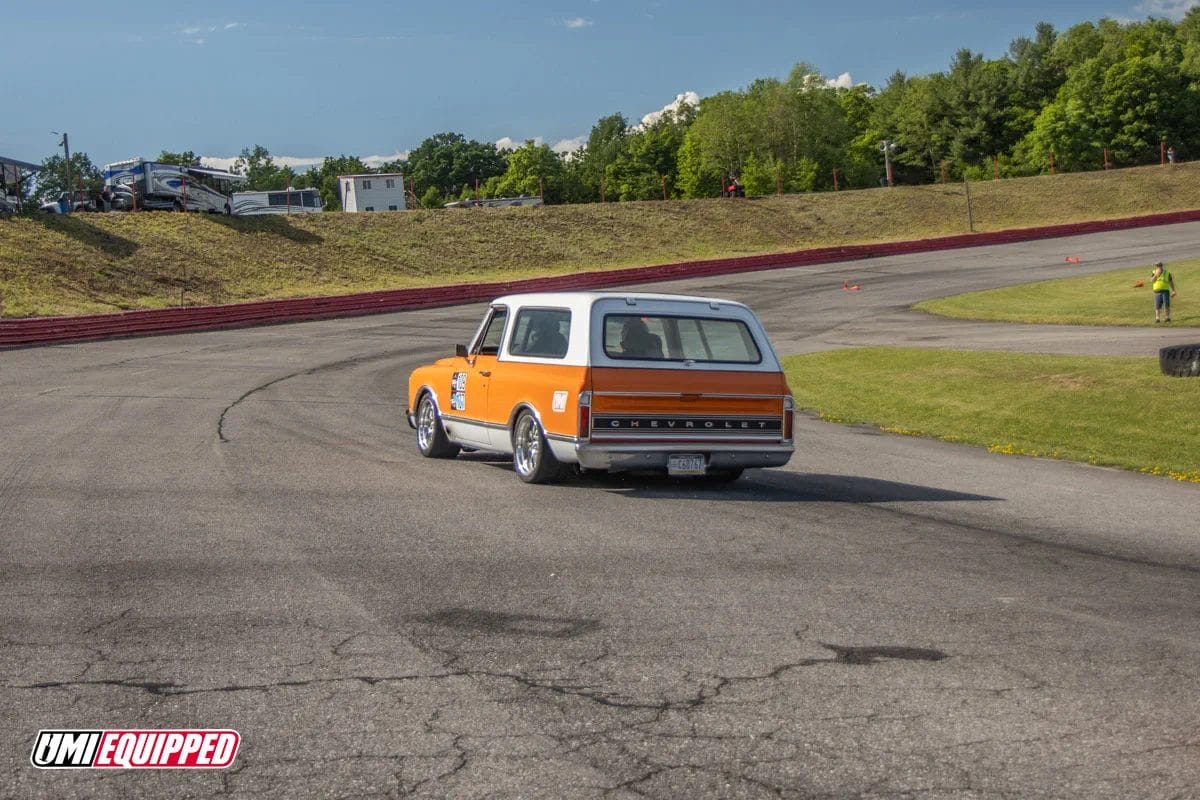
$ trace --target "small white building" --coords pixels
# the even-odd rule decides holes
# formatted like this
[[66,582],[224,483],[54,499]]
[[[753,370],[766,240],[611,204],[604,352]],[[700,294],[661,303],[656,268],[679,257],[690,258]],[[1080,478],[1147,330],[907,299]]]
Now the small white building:
[[338,176],[340,196],[343,210],[347,212],[396,211],[406,210],[406,205],[403,178],[402,173],[375,173]]

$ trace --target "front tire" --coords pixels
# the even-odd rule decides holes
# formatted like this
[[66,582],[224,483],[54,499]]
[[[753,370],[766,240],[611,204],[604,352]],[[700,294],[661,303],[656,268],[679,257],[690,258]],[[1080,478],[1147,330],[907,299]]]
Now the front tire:
[[426,393],[419,402],[416,417],[417,447],[421,455],[427,458],[454,458],[459,452],[461,447],[450,442],[446,434],[435,402],[430,394]]
[[514,425],[512,435],[514,469],[520,479],[527,483],[546,483],[561,474],[561,466],[551,451],[541,426],[535,416],[529,411],[522,411]]

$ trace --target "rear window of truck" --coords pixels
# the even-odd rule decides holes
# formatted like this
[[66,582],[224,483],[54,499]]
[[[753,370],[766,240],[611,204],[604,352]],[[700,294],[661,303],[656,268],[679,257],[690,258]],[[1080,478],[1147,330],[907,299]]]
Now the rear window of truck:
[[604,317],[604,350],[608,358],[659,361],[692,361],[698,363],[730,363],[757,364],[762,361],[762,355],[748,326],[744,321],[736,319],[671,315],[609,314]]

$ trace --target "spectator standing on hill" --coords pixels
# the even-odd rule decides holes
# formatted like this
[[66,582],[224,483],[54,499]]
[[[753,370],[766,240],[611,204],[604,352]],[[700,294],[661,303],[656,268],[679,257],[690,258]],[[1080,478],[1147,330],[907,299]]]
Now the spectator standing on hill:
[[1176,153],[1175,148],[1172,146],[1168,148],[1166,153],[1169,163],[1174,164],[1176,161]]
[[1160,310],[1165,311],[1165,322],[1171,322],[1171,299],[1176,295],[1176,291],[1173,276],[1170,272],[1165,270],[1163,262],[1157,262],[1151,274],[1152,280],[1152,288],[1155,298],[1155,323],[1160,322]]

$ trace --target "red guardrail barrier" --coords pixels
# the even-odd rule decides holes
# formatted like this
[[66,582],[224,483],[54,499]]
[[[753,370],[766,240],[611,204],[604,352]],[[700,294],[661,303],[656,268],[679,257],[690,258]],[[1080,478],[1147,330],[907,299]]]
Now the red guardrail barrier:
[[256,301],[237,304],[134,311],[86,316],[0,320],[0,347],[13,347],[127,336],[199,331],[419,309],[486,301],[499,295],[518,292],[605,288],[623,285],[829,263],[885,256],[1009,243],[1150,226],[1200,221],[1200,210],[1155,215],[877,244],[835,246],[800,251],[593,272],[501,282],[459,284],[441,287],[391,290],[325,297]]

